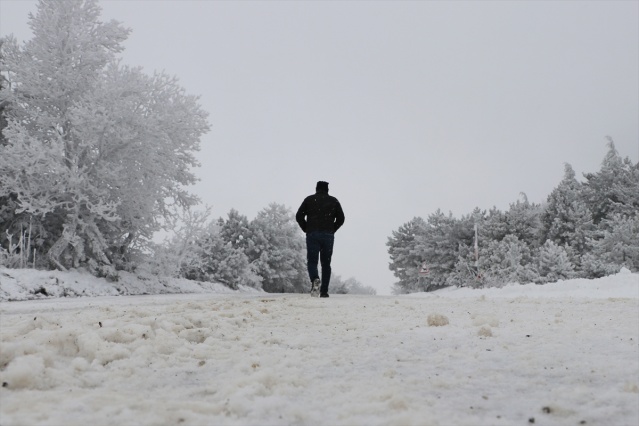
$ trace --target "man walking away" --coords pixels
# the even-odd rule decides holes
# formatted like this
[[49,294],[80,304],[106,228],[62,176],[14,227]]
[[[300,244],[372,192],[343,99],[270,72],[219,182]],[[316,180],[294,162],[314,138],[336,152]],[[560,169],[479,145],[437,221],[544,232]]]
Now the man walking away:
[[[301,228],[306,234],[307,256],[307,266],[311,284],[311,296],[329,297],[328,290],[331,274],[331,262],[335,232],[343,225],[345,218],[342,208],[338,200],[328,194],[328,182],[318,181],[316,188],[316,193],[305,198],[296,214],[296,220]],[[321,264],[321,289],[318,269],[318,257]]]

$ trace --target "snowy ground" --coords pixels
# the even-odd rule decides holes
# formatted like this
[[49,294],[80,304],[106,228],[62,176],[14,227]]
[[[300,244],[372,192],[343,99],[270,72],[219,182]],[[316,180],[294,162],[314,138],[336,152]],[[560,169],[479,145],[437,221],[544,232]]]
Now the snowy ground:
[[[527,285],[485,290],[449,289],[435,293],[400,296],[335,296],[318,300],[304,295],[273,295],[262,293],[207,294],[65,298],[0,303],[0,425],[23,425],[412,425],[638,425],[639,421],[639,275],[626,272],[598,280],[575,280],[541,286]],[[8,298],[21,286],[0,276],[0,285]]]

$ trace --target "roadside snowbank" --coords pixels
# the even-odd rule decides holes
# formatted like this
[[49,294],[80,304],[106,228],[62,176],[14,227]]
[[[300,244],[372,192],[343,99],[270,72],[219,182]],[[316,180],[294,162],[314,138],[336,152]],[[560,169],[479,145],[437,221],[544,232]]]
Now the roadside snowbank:
[[262,291],[247,287],[240,287],[237,291],[218,283],[200,282],[183,279],[158,277],[153,276],[143,277],[120,271],[118,281],[110,281],[104,278],[98,278],[84,271],[42,271],[31,269],[9,269],[0,267],[0,301],[20,301],[37,299],[66,297],[134,295],[169,294],[204,293],[263,293]]
[[617,274],[597,279],[574,279],[539,285],[533,283],[525,284],[513,283],[500,288],[495,287],[482,289],[474,289],[466,287],[450,287],[428,293],[414,293],[406,296],[411,297],[424,297],[443,296],[452,298],[482,295],[493,297],[503,297],[507,298],[521,296],[551,298],[575,297],[598,298],[639,298],[639,274],[634,274],[625,267]]

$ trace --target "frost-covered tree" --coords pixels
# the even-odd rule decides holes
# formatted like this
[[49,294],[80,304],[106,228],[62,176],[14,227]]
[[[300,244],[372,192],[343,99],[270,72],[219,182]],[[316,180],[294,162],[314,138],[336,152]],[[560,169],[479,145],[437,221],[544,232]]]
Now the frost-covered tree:
[[479,226],[480,244],[492,241],[501,241],[509,232],[507,215],[503,212],[495,207],[493,206],[478,224]]
[[[237,250],[245,254],[248,260],[248,254],[254,249],[255,245],[254,239],[255,235],[254,231],[247,217],[241,214],[235,209],[231,209],[228,214],[226,219],[222,218],[218,219],[217,223],[219,227],[219,236],[226,244]],[[258,264],[254,262],[249,262],[248,269],[242,271],[241,283],[252,287],[261,288],[262,284],[262,279],[258,274]]]
[[422,253],[418,249],[418,236],[425,232],[426,224],[424,220],[419,217],[415,217],[410,221],[400,226],[397,231],[393,231],[386,244],[390,258],[389,268],[399,281],[394,284],[393,292],[396,294],[402,294],[422,291],[426,290],[420,286],[419,270],[424,261]]
[[633,165],[631,160],[627,157],[624,160],[624,173],[621,175],[621,179],[615,183],[615,191],[619,198],[620,202],[616,204],[612,204],[615,214],[620,214],[626,217],[631,217],[639,211],[639,161]]
[[345,282],[345,286],[347,290],[347,294],[355,294],[372,295],[376,295],[377,293],[373,287],[364,285],[359,281],[353,277],[349,277]]
[[453,273],[459,257],[460,246],[470,247],[473,243],[474,235],[474,229],[472,215],[461,220],[456,220],[450,212],[447,216],[439,210],[429,216],[426,223],[425,232],[418,236],[418,250],[422,256],[423,260],[429,271],[420,281],[425,290],[428,291],[446,286],[449,274]]
[[567,253],[564,247],[558,245],[551,240],[547,240],[538,250],[536,258],[538,276],[537,281],[539,283],[556,282],[554,281],[569,279],[574,277],[574,266],[571,262]]
[[248,218],[244,215],[240,214],[237,210],[231,209],[228,214],[226,219],[220,217],[217,222],[220,227],[220,234],[224,241],[231,244],[233,247],[240,248],[245,251],[248,251],[254,243],[251,239],[253,231],[251,230]]
[[478,288],[483,287],[484,283],[482,279],[482,275],[477,266],[474,247],[465,245],[460,245],[458,252],[458,256],[452,272],[446,277],[446,285],[452,286]]
[[506,218],[508,234],[514,235],[520,240],[526,243],[532,249],[539,246],[539,236],[541,228],[541,219],[542,208],[539,204],[531,203],[523,192],[521,195],[522,199],[510,204],[509,209],[506,213]]
[[574,171],[570,165],[566,163],[564,178],[548,197],[541,216],[542,230],[541,235],[543,241],[550,240],[557,244],[566,248],[573,264],[577,269],[581,269],[581,257],[586,251],[586,237],[594,228],[591,211],[583,200],[583,192],[582,185],[576,180]]
[[[17,194],[19,210],[38,216],[44,216],[50,213],[57,214],[61,220],[57,229],[52,231],[65,237],[55,236],[59,240],[49,250],[53,262],[60,267],[59,258],[66,246],[72,245],[77,253],[84,253],[84,242],[76,236],[81,208],[89,204],[85,216],[97,215],[104,217],[107,222],[113,219],[113,205],[98,198],[102,188],[82,188],[86,191],[76,191],[83,181],[78,175],[79,169],[73,150],[79,142],[72,139],[73,124],[71,118],[72,103],[97,80],[101,68],[107,65],[121,49],[120,44],[126,37],[127,31],[114,22],[104,24],[97,22],[98,10],[96,5],[65,2],[42,1],[38,6],[38,13],[30,18],[30,25],[35,37],[20,49],[13,38],[7,38],[3,46],[2,71],[8,83],[0,93],[0,101],[7,104],[6,113],[8,124],[3,133],[7,143],[2,148],[0,159],[0,195]],[[89,234],[95,228],[85,225]],[[98,257],[104,257],[101,250]]]
[[501,286],[508,283],[527,283],[534,282],[537,276],[533,263],[533,258],[530,249],[527,244],[517,238],[517,236],[510,234],[505,237],[500,241],[491,241],[482,252],[482,255],[479,259],[479,269],[481,273],[484,286]]
[[252,232],[251,238],[252,244],[247,250],[246,254],[253,265],[257,274],[263,279],[262,284],[263,289],[268,292],[307,292],[309,288],[308,278],[306,270],[305,247],[305,241],[290,210],[284,206],[273,202],[266,208],[260,211],[250,225]]
[[181,275],[189,279],[201,281],[220,282],[231,288],[236,289],[240,285],[246,285],[258,288],[261,280],[252,272],[247,255],[240,249],[234,247],[222,238],[219,225],[215,223],[210,223],[206,232],[200,236],[196,243],[198,258],[198,262],[182,266]]
[[[17,212],[19,206],[17,193],[4,192],[0,190],[0,197],[0,252],[10,253],[16,250],[13,238],[25,237],[26,229],[28,229],[30,244],[34,251],[29,253],[20,253],[21,257],[25,255],[30,265],[36,264],[42,266],[41,258],[36,256],[36,251],[43,254],[46,241],[49,236],[40,218],[34,218],[24,212]],[[3,98],[1,94],[10,87],[4,67],[6,55],[7,40],[0,38],[0,154],[7,141],[4,132],[8,126],[7,113],[9,101]],[[50,216],[48,222],[53,222]]]
[[[0,100],[0,146],[6,145],[4,134],[4,130],[8,124],[5,112],[8,102],[4,100]],[[0,74],[0,94],[4,88],[8,86],[8,81],[4,75]],[[3,48],[4,40],[0,38],[0,64],[4,64],[4,58]]]
[[[632,270],[636,268],[637,236],[636,222],[639,209],[639,163],[634,164],[627,158],[622,161],[609,138],[609,150],[598,173],[585,175],[587,181],[583,184],[576,180],[574,170],[566,163],[564,178],[549,196],[544,205],[529,202],[525,194],[503,213],[494,207],[487,213],[478,209],[458,220],[443,214],[439,210],[425,221],[406,224],[393,234],[387,243],[391,259],[390,268],[400,280],[393,289],[397,293],[424,291],[446,285],[481,287],[487,285],[498,285],[508,281],[527,282],[544,282],[581,276],[595,277],[617,272],[622,265]],[[478,262],[473,242],[473,228],[478,225]],[[420,277],[419,270],[423,264],[428,273]]]
[[586,182],[584,183],[585,189],[584,193],[586,202],[591,210],[595,224],[615,214],[631,216],[639,209],[639,163],[633,165],[632,161],[628,158],[622,159],[615,147],[612,138],[608,137],[608,150],[604,158],[599,172],[585,174]]
[[332,274],[331,279],[330,285],[330,289],[331,293],[340,294],[353,294],[376,295],[376,290],[369,286],[364,286],[363,284],[353,277],[343,280],[341,276]]
[[100,10],[96,0],[40,0],[36,15],[29,18],[34,37],[20,47],[12,37],[4,40],[1,71],[8,83],[0,93],[0,102],[5,102],[8,124],[3,133],[7,143],[0,147],[0,197],[15,194],[17,198],[17,213],[24,212],[47,225],[48,237],[54,241],[48,248],[47,257],[52,266],[61,269],[82,264],[95,268],[105,265],[127,268],[135,251],[148,243],[153,233],[161,228],[177,209],[193,205],[197,200],[184,189],[196,180],[189,168],[198,165],[193,153],[198,150],[201,135],[208,130],[207,120],[195,97],[186,95],[175,79],[164,74],[144,75],[140,69],[124,67],[116,60],[129,31],[114,21],[104,23],[99,20]]
[[221,283],[231,288],[237,288],[240,284],[260,288],[262,279],[255,275],[243,250],[232,245],[222,236],[222,228],[218,221],[209,221],[211,208],[207,207],[204,211],[197,211],[187,208],[173,224],[173,235],[161,245],[154,246],[153,255],[135,271],[148,272],[152,274],[161,276],[180,277],[195,280]]
[[394,231],[387,244],[391,262],[389,266],[399,280],[395,285],[393,291],[398,294],[433,290],[448,285],[447,281],[450,274],[454,273],[461,248],[471,246],[474,238],[474,222],[480,219],[483,213],[477,209],[470,215],[464,217],[460,220],[455,219],[450,212],[447,216],[439,210],[429,216],[426,222],[418,217],[400,227],[398,231]]
[[203,268],[207,261],[202,242],[208,235],[211,231],[211,224],[210,219],[212,207],[207,206],[204,210],[198,211],[190,208],[184,210],[180,216],[172,222],[172,236],[163,246],[171,256],[170,260],[165,258],[161,259],[164,263],[163,268],[170,267],[171,272],[168,276],[185,276],[185,271],[189,271]]
[[603,219],[598,230],[592,233],[592,237],[588,241],[590,251],[584,256],[583,261],[584,268],[590,278],[596,278],[616,273],[623,267],[635,272],[639,272],[639,212],[630,218],[620,214],[615,214],[609,218]]
[[[492,241],[499,240],[503,238],[502,232],[505,232],[506,228],[505,216],[494,207],[487,217],[486,212],[476,207],[471,214],[462,216],[456,225],[457,230],[456,237],[458,242],[457,257],[453,270],[448,273],[445,281],[447,285],[453,285],[463,287],[480,287],[484,285],[477,263],[477,257],[480,253],[483,257],[484,248]],[[477,247],[475,247],[475,238],[477,238]],[[475,234],[475,227],[477,227],[477,234]]]
[[[452,226],[448,232],[450,240],[449,249],[452,249],[453,242],[457,242],[456,258],[452,270],[444,269],[442,273],[446,285],[477,287],[500,285],[507,281],[530,282],[535,275],[530,265],[530,254],[539,244],[541,206],[528,201],[526,195],[522,193],[522,198],[511,204],[508,211],[504,213],[494,207],[487,213],[477,208],[469,216],[464,216]],[[478,228],[478,263],[476,260],[473,229],[476,224]]]

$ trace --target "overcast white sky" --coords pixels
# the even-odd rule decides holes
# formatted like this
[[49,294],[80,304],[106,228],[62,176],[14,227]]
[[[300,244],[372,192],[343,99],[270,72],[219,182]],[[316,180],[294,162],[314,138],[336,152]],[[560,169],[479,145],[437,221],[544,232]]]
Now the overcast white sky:
[[[570,162],[578,174],[597,171],[606,150],[606,134],[612,136],[621,155],[639,161],[639,1],[482,1],[344,2],[136,0],[102,1],[103,20],[116,19],[133,30],[122,56],[125,64],[142,66],[149,73],[160,69],[178,77],[188,93],[201,95],[201,104],[210,114],[212,129],[202,140],[200,183],[192,190],[221,217],[233,207],[250,218],[273,201],[296,210],[304,197],[314,192],[316,180],[330,181],[330,193],[340,199],[346,214],[346,224],[337,234],[332,269],[344,278],[353,276],[385,295],[394,281],[385,244],[392,231],[415,216],[426,217],[439,208],[460,217],[475,207],[507,209],[524,191],[532,202],[542,202],[563,177],[563,163]],[[30,38],[27,13],[35,11],[35,0],[0,0],[0,35],[14,34],[20,42]]]

